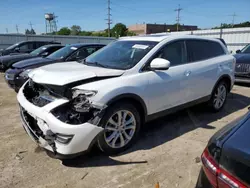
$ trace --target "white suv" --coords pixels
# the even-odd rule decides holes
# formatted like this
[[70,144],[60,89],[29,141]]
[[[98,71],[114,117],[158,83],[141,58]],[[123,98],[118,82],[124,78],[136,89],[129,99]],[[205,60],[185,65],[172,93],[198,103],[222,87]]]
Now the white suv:
[[235,60],[233,56],[229,54],[222,42],[216,39],[206,38],[195,36],[160,36],[126,37],[112,43],[91,55],[81,62],[75,62],[61,63],[45,66],[30,72],[28,81],[20,90],[18,94],[18,100],[20,104],[21,114],[24,128],[34,141],[47,150],[52,151],[57,156],[71,157],[89,149],[93,144],[97,144],[103,152],[111,154],[123,151],[133,144],[145,122],[195,104],[208,101],[209,107],[215,111],[220,110],[225,103],[227,95],[234,83],[234,74]]

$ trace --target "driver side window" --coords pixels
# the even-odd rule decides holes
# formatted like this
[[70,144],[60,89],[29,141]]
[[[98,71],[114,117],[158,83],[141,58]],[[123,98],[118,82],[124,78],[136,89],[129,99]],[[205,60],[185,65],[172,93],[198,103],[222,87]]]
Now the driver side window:
[[155,58],[162,58],[167,60],[170,61],[170,67],[180,65],[187,63],[187,57],[185,48],[185,44],[184,41],[178,41],[167,44],[160,50],[157,54]]
[[78,50],[68,58],[71,60],[80,60],[85,58],[94,52],[94,51],[93,47],[84,47]]

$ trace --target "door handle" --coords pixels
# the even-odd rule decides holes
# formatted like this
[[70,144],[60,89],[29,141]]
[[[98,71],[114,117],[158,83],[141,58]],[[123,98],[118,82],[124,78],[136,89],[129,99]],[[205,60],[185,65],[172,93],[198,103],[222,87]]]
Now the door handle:
[[191,73],[191,71],[185,71],[184,75],[187,76],[189,76]]

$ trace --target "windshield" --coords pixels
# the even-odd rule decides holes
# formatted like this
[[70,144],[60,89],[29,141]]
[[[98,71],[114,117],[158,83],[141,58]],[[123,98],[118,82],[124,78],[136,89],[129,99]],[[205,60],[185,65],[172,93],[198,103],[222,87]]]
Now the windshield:
[[45,47],[41,47],[35,50],[30,53],[31,55],[36,56],[40,54],[48,48]]
[[14,49],[17,45],[18,47],[19,43],[15,43],[17,44],[14,44],[10,46],[7,48],[6,47],[7,50]]
[[241,53],[250,53],[250,44],[246,46],[241,50]]
[[137,64],[157,43],[158,42],[146,41],[116,41],[103,48],[86,58],[85,63],[86,64],[95,64],[93,65],[104,67],[118,69],[127,69],[131,68]]
[[64,47],[51,54],[48,56],[47,57],[47,58],[52,59],[62,59],[68,56],[73,52],[79,48],[72,46],[67,46],[65,47]]

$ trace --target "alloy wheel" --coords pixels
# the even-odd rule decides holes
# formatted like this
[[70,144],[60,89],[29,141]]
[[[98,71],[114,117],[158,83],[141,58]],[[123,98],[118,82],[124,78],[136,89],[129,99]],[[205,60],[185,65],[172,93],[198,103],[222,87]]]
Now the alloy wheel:
[[126,110],[119,110],[112,115],[107,122],[104,129],[105,130],[104,137],[106,143],[112,148],[120,148],[126,146],[133,137],[135,133],[136,129],[136,120],[134,116],[130,111]]
[[220,109],[223,105],[225,101],[227,93],[226,88],[224,84],[223,84],[219,86],[216,91],[214,97],[213,104],[215,108],[216,109]]

